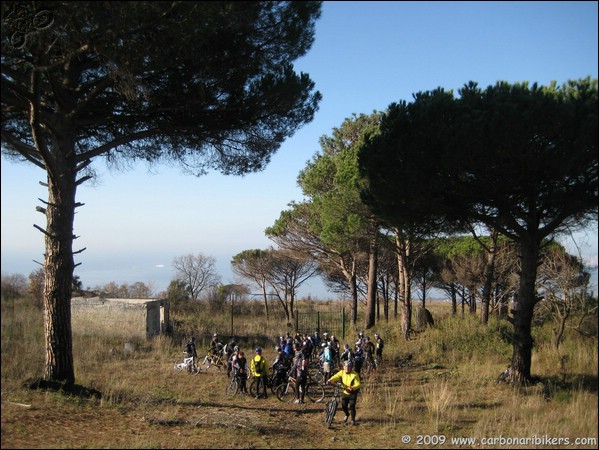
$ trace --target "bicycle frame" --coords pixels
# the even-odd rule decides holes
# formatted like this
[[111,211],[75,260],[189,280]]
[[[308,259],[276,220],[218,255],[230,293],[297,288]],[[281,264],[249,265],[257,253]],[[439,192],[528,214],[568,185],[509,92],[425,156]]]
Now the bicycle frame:
[[[173,368],[177,371],[186,371],[190,373],[198,373],[200,372],[199,368],[194,361],[194,357],[184,357],[183,359],[176,362]],[[186,355],[188,353],[182,352]]]

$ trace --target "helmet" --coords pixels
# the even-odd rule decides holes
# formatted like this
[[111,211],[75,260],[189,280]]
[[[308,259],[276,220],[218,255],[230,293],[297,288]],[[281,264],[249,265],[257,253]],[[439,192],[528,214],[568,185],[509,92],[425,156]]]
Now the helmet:
[[364,336],[363,332],[359,332],[358,336],[363,337]]
[[234,347],[234,352],[239,352],[239,347],[237,346]]
[[194,335],[193,337],[192,335],[190,338],[190,341],[194,341],[195,339]]
[[259,347],[258,346],[255,350],[256,353],[261,353],[262,351],[263,350]]
[[328,336],[328,332],[326,332],[322,334],[325,336]]
[[346,360],[343,365],[345,366],[343,367],[351,367],[349,368],[353,367],[353,363],[349,360]]
[[379,337],[379,334],[377,333],[374,334],[375,337]]
[[214,333],[213,337],[217,337],[219,335],[216,333]]

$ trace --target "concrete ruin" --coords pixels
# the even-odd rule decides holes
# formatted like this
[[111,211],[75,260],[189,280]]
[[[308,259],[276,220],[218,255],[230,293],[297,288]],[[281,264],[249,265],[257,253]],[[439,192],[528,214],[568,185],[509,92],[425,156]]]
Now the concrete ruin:
[[169,323],[169,305],[167,299],[129,299],[94,297],[89,298],[81,297],[74,297],[71,302],[72,326],[74,333],[85,334],[94,334],[98,333],[126,338],[140,338],[147,339],[159,334],[168,332]]

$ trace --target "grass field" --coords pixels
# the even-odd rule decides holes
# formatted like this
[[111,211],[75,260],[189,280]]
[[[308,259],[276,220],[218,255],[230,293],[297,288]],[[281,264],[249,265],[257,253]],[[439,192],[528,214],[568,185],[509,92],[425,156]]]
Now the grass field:
[[[366,379],[358,401],[358,427],[342,425],[343,412],[339,411],[331,429],[325,428],[323,403],[291,404],[279,402],[273,395],[259,400],[240,394],[232,398],[225,397],[226,375],[214,368],[196,375],[173,372],[173,363],[181,354],[183,343],[166,336],[136,343],[135,351],[125,352],[123,340],[77,333],[73,338],[76,378],[80,393],[25,387],[26,382],[42,374],[43,360],[41,312],[22,300],[2,309],[2,369],[1,448],[492,448],[597,448],[598,341],[569,333],[559,352],[549,348],[549,328],[536,328],[532,370],[540,382],[522,389],[494,381],[510,360],[511,346],[502,338],[511,327],[494,319],[484,328],[475,316],[451,317],[444,304],[428,304],[437,324],[406,342],[399,338],[399,325],[394,321],[380,322],[376,329],[386,341],[384,367]],[[267,323],[259,316],[245,316],[238,324],[242,349],[252,356],[256,336],[272,337],[272,345],[264,348],[269,363],[274,359],[274,344],[282,325],[274,319]],[[218,328],[227,330],[228,318],[195,309],[192,316],[188,310],[172,311],[176,324],[194,329],[199,334]],[[411,366],[396,366],[406,355],[412,355]]]

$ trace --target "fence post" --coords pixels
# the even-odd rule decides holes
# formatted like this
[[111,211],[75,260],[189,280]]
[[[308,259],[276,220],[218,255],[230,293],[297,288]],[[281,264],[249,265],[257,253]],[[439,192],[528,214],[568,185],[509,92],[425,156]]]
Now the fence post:
[[317,325],[316,329],[320,334],[321,328],[320,311],[317,311]]

